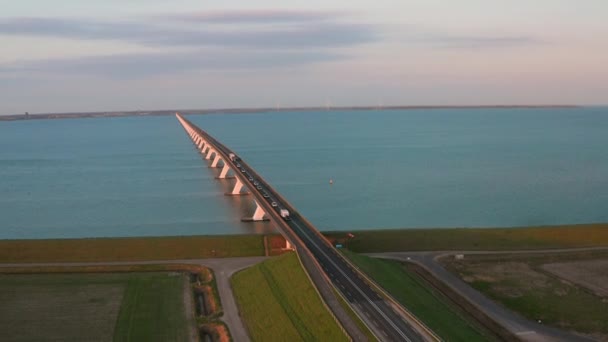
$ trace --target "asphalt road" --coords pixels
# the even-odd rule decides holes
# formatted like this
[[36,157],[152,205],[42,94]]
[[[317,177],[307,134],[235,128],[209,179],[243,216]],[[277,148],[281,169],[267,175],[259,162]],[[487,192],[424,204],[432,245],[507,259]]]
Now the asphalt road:
[[[300,251],[304,248],[311,252],[326,276],[360,314],[361,318],[366,321],[377,337],[384,341],[421,341],[425,340],[417,330],[398,313],[361,278],[356,270],[352,269],[344,259],[316,230],[311,224],[298,214],[296,210],[288,203],[259,175],[244,161],[240,159],[234,161],[229,159],[229,155],[234,152],[206,133],[190,123],[191,127],[207,140],[221,154],[224,162],[229,164],[236,176],[245,184],[269,218],[273,220],[282,231],[296,247]],[[291,219],[287,221],[282,219],[279,213],[281,209],[289,209]],[[316,269],[308,269],[309,273]],[[277,206],[272,206],[273,201]]]
[[579,248],[573,249],[522,251],[475,251],[403,252],[369,253],[370,256],[393,259],[415,263],[423,267],[435,277],[446,284],[487,315],[523,341],[594,341],[587,338],[572,334],[562,330],[550,327],[531,321],[516,313],[505,308],[484,295],[441,266],[437,259],[441,257],[458,254],[506,254],[571,252],[608,249],[606,248]]

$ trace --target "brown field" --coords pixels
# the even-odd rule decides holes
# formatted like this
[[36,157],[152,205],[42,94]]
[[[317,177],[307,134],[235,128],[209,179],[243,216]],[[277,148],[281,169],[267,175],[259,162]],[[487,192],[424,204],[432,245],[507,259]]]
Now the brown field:
[[593,292],[598,296],[608,298],[608,259],[602,259],[600,260],[581,261],[575,262],[553,263],[543,265],[542,268],[547,271],[561,278],[586,288]]
[[263,235],[236,235],[232,236],[204,236],[170,237],[120,238],[76,239],[24,240],[0,240],[0,263],[70,262],[97,262],[193,259],[201,258],[226,257],[263,256],[264,250]]

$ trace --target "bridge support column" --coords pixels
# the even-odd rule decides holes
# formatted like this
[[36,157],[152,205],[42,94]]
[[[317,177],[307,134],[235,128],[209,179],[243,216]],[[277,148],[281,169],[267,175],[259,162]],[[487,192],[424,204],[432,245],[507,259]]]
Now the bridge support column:
[[247,222],[258,221],[268,221],[269,219],[264,217],[266,214],[262,207],[259,205],[257,201],[254,201],[256,205],[256,209],[252,217],[248,218],[244,218],[241,220]]
[[198,144],[198,148],[201,149],[202,149],[202,148],[204,144],[204,140],[202,139],[201,138]]
[[234,177],[228,177],[227,175],[230,170],[231,169],[227,163],[224,163],[224,165],[221,172],[220,171],[220,175],[217,177],[215,178],[219,179],[236,178]]
[[[216,155],[210,167],[214,168],[219,166],[218,165],[219,161],[222,160],[222,159],[219,154],[216,153]],[[226,164],[224,161],[224,165]]]
[[250,193],[248,192],[241,192],[242,189],[244,185],[238,177],[234,177],[236,178],[236,183],[233,189],[230,193],[225,193],[225,195],[234,196],[248,195]]
[[205,158],[206,160],[210,160],[211,159],[211,155],[215,152],[216,156],[217,155],[217,151],[216,153],[214,149],[213,151],[210,147],[208,151],[208,152]]
[[232,191],[231,194],[234,195],[240,194],[241,190],[243,186],[243,184],[238,177],[235,186]]

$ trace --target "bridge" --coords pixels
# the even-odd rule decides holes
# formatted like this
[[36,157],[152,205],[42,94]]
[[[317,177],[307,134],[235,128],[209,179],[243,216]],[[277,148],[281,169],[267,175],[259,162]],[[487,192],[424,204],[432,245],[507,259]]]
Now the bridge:
[[384,341],[439,341],[437,336],[394,300],[370,279],[338,252],[325,237],[251,167],[230,149],[180,115],[176,113],[177,118],[192,140],[197,149],[211,162],[211,167],[221,168],[218,179],[235,178],[234,188],[227,195],[239,196],[244,195],[251,195],[256,206],[253,216],[244,220],[271,220],[285,238],[288,244],[294,247],[301,261],[324,301],[340,324],[354,341],[363,341],[368,340],[353,321],[335,296],[336,291],[342,297],[379,340]]

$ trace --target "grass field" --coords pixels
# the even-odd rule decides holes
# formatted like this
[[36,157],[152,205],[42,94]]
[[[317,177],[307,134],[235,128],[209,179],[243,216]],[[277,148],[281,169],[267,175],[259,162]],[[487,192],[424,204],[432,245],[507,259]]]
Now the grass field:
[[204,236],[170,237],[116,238],[82,239],[30,240],[0,240],[0,263],[43,262],[83,262],[116,261],[165,260],[227,257],[264,256],[263,235],[235,235],[233,236]]
[[[548,262],[554,262],[559,259],[559,255],[524,255],[508,256],[504,255],[486,256],[471,256],[461,260],[444,260],[446,267],[458,275],[472,286],[500,303],[532,320],[540,320],[545,324],[552,325],[565,329],[590,334],[599,340],[608,340],[608,300],[595,295],[590,291],[552,275],[542,269],[542,265]],[[571,253],[562,255],[562,259],[569,261],[597,257],[601,252],[575,254]],[[608,253],[604,252],[604,258],[608,260]]]
[[[412,229],[355,231],[355,238],[345,243],[350,250],[360,253],[400,251],[447,250],[517,250],[608,246],[608,224],[591,224],[589,225],[576,225],[541,227],[507,228],[488,228],[484,229],[472,228],[437,229]],[[333,232],[324,234],[332,239],[344,239],[346,232]]]
[[294,253],[289,253],[268,260],[238,273],[233,276],[231,281],[240,311],[252,341],[348,341],[346,337],[325,307],[306,275]]
[[465,314],[455,306],[449,303],[449,299],[425,285],[423,280],[414,274],[408,271],[397,261],[372,258],[350,252],[344,253],[361,269],[425,324],[445,341],[488,341],[492,339],[483,334],[480,327],[475,324],[472,318],[467,319]]
[[66,340],[79,341],[165,341],[172,340],[187,341],[195,323],[192,315],[187,315],[183,297],[184,286],[188,284],[188,279],[185,275],[177,273],[130,273],[128,274],[66,274],[44,275],[0,275],[0,327],[2,341],[62,341]]

